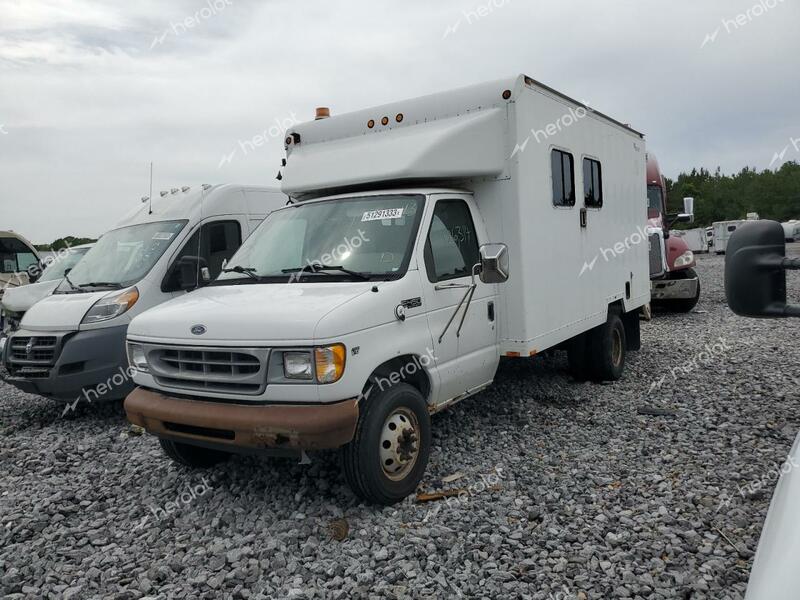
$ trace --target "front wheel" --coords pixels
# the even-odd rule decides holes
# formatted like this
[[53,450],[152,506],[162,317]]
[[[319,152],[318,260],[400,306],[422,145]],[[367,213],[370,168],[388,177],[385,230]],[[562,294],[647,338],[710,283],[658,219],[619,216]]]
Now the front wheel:
[[356,495],[368,502],[385,505],[395,504],[414,492],[426,469],[430,451],[430,418],[426,402],[418,390],[407,384],[399,383],[386,390],[375,391],[362,401],[358,422],[353,440],[342,449],[342,462],[345,478]]

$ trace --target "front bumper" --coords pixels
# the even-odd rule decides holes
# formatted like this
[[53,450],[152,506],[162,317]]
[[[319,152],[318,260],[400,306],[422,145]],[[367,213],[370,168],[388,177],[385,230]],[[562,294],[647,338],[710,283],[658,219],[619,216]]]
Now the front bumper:
[[124,405],[129,421],[156,436],[200,445],[213,444],[219,447],[236,447],[256,449],[314,450],[339,448],[352,440],[358,418],[358,399],[351,399],[332,404],[300,405],[247,405],[173,397],[138,387],[126,399]]
[[[0,372],[4,381],[23,391],[69,402],[84,398],[88,402],[118,399],[124,398],[135,387],[129,375],[125,344],[127,325],[115,327],[58,334],[18,330],[8,338]],[[39,340],[48,338],[48,343],[53,340],[52,358],[43,359],[35,354],[36,344],[32,358],[13,354],[11,346],[16,338],[22,338]]]
[[691,299],[696,297],[700,279],[696,277],[691,279],[660,279],[651,281],[651,300],[670,300]]

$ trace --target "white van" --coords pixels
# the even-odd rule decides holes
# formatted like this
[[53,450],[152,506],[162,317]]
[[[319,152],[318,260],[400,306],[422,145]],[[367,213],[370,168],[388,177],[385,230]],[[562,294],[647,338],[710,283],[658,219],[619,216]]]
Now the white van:
[[42,261],[45,267],[40,276],[34,283],[9,289],[6,290],[0,302],[0,308],[3,326],[2,333],[9,334],[18,328],[21,320],[27,310],[37,302],[50,295],[58,286],[65,276],[80,260],[94,244],[84,244],[78,246],[62,248],[51,257],[47,257]]
[[204,285],[222,271],[223,265],[268,213],[286,203],[286,196],[274,189],[236,185],[206,185],[196,188],[174,189],[144,204],[102,237],[59,285],[53,294],[32,306],[21,320],[20,329],[0,344],[0,357],[5,368],[4,379],[22,390],[69,402],[84,399],[88,401],[122,398],[134,388],[126,369],[125,338],[128,325],[134,316],[156,305]]
[[645,147],[642,135],[525,76],[521,76],[302,124],[287,132],[287,162],[281,187],[295,203],[271,214],[230,261],[233,268],[204,289],[135,317],[128,331],[128,353],[138,388],[124,401],[129,420],[159,437],[166,454],[180,463],[204,467],[238,451],[279,452],[342,447],[345,477],[356,493],[370,502],[395,503],[414,490],[425,470],[430,450],[430,416],[490,386],[501,356],[527,358],[550,348],[568,349],[572,371],[579,378],[610,381],[622,376],[626,351],[639,348],[639,309],[650,300],[647,238],[641,227],[646,218]]

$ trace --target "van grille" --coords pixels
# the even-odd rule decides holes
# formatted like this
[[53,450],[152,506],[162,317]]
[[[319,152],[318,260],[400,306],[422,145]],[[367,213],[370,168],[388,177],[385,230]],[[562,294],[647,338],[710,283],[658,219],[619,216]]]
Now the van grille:
[[145,350],[152,374],[159,383],[166,387],[188,390],[255,395],[264,391],[266,384],[267,357],[270,352],[266,349],[244,349],[168,347],[145,344]]
[[12,337],[10,344],[10,352],[9,359],[13,362],[23,362],[29,364],[37,364],[52,365],[55,361],[57,342],[57,338],[53,336],[45,336],[41,337]]

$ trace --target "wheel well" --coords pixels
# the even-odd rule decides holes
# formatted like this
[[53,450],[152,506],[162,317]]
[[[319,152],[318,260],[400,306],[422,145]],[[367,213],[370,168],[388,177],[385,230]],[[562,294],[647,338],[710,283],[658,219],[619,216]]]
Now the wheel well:
[[428,356],[421,356],[408,354],[396,357],[385,362],[376,368],[369,377],[364,386],[364,393],[372,385],[378,386],[382,391],[398,383],[406,383],[416,388],[426,400],[430,400],[431,384],[430,376],[425,368],[426,364],[432,363],[432,358]]

